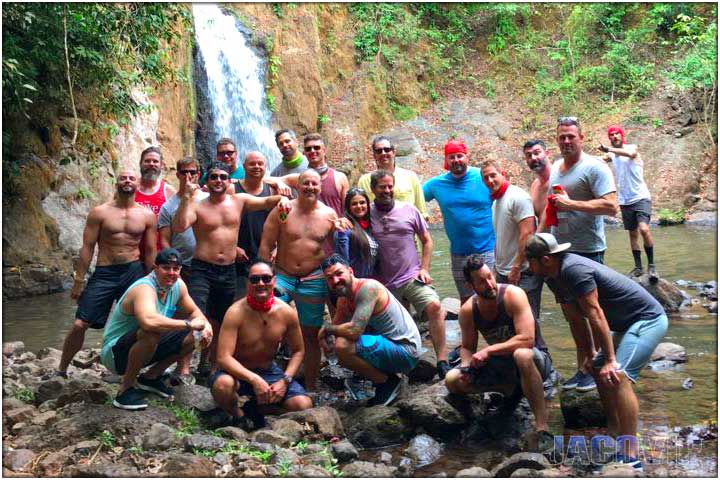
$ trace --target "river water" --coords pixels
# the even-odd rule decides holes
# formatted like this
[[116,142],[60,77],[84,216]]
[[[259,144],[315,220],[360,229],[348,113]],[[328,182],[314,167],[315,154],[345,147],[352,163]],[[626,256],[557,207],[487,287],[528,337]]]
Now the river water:
[[[665,340],[682,345],[687,348],[688,362],[669,371],[655,372],[644,369],[636,389],[640,402],[640,433],[659,426],[675,427],[697,424],[710,419],[717,420],[717,316],[709,314],[699,305],[670,317],[670,326]],[[3,341],[22,340],[32,352],[46,346],[59,348],[70,325],[76,308],[68,292],[9,301],[3,300]],[[717,279],[717,231],[676,226],[654,229],[657,268],[662,277],[672,281],[679,279],[701,282]],[[542,330],[557,369],[566,379],[574,373],[575,351],[567,324],[546,287],[543,292],[542,315]],[[443,230],[431,232],[435,243],[431,272],[441,298],[457,296],[450,272],[450,261],[447,239]],[[605,259],[609,266],[621,272],[629,272],[633,265],[626,233],[622,229],[607,229],[608,250]],[[473,453],[459,449],[446,456],[442,464],[432,466],[451,472],[473,464]],[[563,432],[563,426],[558,401],[556,396],[551,403],[550,417],[551,429],[555,432]],[[706,474],[716,468],[717,455],[711,451],[699,458],[711,461],[712,465],[701,465],[697,474]],[[89,330],[84,347],[100,347],[101,332]],[[694,380],[693,390],[684,390],[681,385],[688,376]]]

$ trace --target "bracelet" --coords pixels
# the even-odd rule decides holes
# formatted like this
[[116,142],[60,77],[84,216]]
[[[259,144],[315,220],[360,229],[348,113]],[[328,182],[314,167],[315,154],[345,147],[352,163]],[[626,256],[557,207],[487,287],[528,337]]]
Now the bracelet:
[[288,386],[292,383],[293,379],[293,377],[289,375],[285,374],[284,373],[282,380],[284,380]]

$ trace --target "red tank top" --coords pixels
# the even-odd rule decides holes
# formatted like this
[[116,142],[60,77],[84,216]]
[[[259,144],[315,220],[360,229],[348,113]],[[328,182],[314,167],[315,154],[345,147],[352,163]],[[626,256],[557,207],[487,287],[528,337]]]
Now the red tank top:
[[[159,186],[153,194],[147,194],[141,193],[139,189],[135,191],[135,202],[151,210],[155,214],[156,218],[158,217],[162,206],[167,200],[165,192],[165,183],[162,179]],[[144,246],[145,242],[144,235],[140,245],[141,261],[144,259]],[[162,246],[159,233],[157,235],[156,247],[158,253],[162,248]]]
[[319,198],[324,204],[332,208],[340,217],[344,216],[343,199],[340,198],[340,194],[337,190],[335,180],[335,170],[331,168],[328,168],[327,175],[321,182],[321,191]]

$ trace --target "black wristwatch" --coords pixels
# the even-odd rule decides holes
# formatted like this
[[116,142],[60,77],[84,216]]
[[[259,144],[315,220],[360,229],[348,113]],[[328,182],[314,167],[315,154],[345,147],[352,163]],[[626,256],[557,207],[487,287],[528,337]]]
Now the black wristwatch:
[[288,386],[292,383],[293,379],[293,377],[289,375],[285,374],[284,374],[282,379],[285,381]]

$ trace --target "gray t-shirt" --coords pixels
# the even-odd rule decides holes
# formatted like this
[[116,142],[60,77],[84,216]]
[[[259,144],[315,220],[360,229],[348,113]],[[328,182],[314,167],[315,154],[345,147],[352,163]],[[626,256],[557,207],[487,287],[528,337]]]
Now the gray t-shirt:
[[[558,184],[562,186],[572,200],[586,201],[598,198],[616,191],[615,185],[612,174],[608,166],[602,161],[583,152],[579,161],[563,174],[560,173],[560,166],[564,164],[564,159],[556,160],[552,166],[549,184],[551,186]],[[559,243],[572,242],[571,252],[594,253],[606,250],[603,216],[576,211],[557,211],[558,226],[553,226],[551,232],[556,238]]]
[[[172,233],[170,242],[172,247],[178,250],[182,256],[184,266],[189,266],[195,251],[196,243],[192,227],[191,227],[180,233]],[[173,219],[179,207],[180,200],[178,195],[175,195],[164,203],[160,210],[158,219],[157,228],[170,227]],[[199,202],[209,196],[208,192],[199,191],[192,200]]]
[[658,301],[639,284],[606,266],[576,254],[567,253],[562,259],[558,279],[547,278],[548,285],[555,295],[557,303],[574,303],[578,297],[597,289],[598,301],[605,315],[611,330],[617,332],[623,332],[636,322],[646,320],[652,320],[665,313],[663,308]]
[[[495,248],[495,259],[497,272],[508,276],[517,257],[519,233],[519,222],[529,217],[534,217],[534,211],[531,197],[523,190],[515,185],[510,185],[503,196],[493,202],[493,225],[496,237]],[[529,262],[525,261],[521,266],[521,271],[527,270]]]
[[[270,176],[275,177],[280,177],[291,174],[299,174],[303,172],[309,168],[308,159],[303,155],[302,157],[302,161],[297,167],[291,168],[287,168],[282,162],[274,168],[270,174]],[[292,194],[292,198],[298,198],[298,193],[297,189],[291,187]]]

